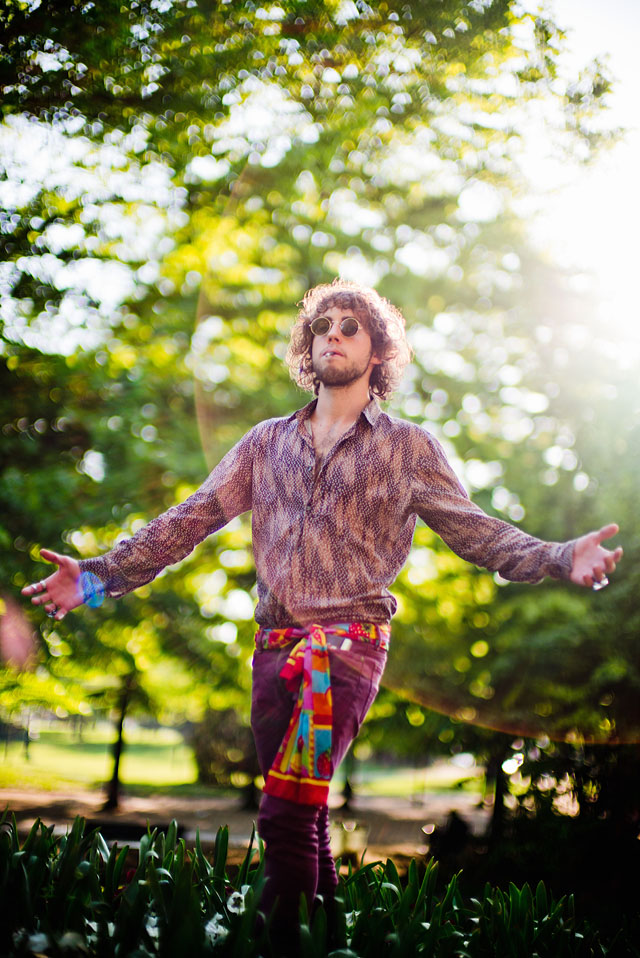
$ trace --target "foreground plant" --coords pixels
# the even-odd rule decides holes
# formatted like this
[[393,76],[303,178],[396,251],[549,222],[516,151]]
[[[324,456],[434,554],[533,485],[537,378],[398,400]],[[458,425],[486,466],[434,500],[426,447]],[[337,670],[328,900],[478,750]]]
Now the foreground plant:
[[0,925],[0,955],[88,955],[105,956],[190,955],[224,954],[249,955],[263,943],[253,935],[262,871],[262,845],[258,842],[258,863],[251,865],[256,847],[254,830],[245,858],[232,883],[227,873],[228,828],[218,830],[212,863],[207,859],[198,835],[194,849],[188,851],[183,839],[177,840],[177,822],[172,822],[166,834],[155,829],[142,836],[135,864],[129,846],[109,848],[98,830],[86,834],[84,820],[77,818],[68,834],[59,839],[38,819],[20,846],[15,819],[9,824],[3,817],[0,838],[0,899],[3,916]]
[[[233,956],[237,958],[277,957],[269,944],[268,926],[257,913],[263,878],[263,848],[254,831],[242,864],[233,876],[228,866],[228,828],[219,829],[210,862],[197,836],[194,849],[187,849],[183,839],[177,840],[177,822],[172,822],[167,833],[147,830],[136,856],[128,846],[109,848],[98,830],[85,833],[85,822],[78,817],[65,837],[58,837],[38,819],[21,845],[15,821],[0,820],[0,956],[95,956],[99,958],[142,958],[149,956]],[[403,882],[392,860],[352,870],[342,879],[336,927],[329,928],[324,908],[318,907],[311,916],[301,908],[301,958],[350,958],[428,956],[435,958],[545,958],[640,955],[631,933],[622,932],[606,943],[595,930],[576,921],[572,896],[554,901],[541,882],[533,892],[527,885],[504,892],[487,885],[481,898],[463,898],[457,876],[443,889],[437,889],[438,864],[430,861],[422,872],[413,860]]]

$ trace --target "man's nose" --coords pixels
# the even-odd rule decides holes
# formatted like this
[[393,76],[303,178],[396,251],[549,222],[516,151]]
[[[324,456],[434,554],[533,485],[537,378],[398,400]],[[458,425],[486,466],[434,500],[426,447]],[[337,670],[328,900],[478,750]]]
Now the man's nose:
[[337,320],[332,323],[327,335],[328,338],[334,338],[338,339],[341,337],[342,333],[340,326],[340,321]]

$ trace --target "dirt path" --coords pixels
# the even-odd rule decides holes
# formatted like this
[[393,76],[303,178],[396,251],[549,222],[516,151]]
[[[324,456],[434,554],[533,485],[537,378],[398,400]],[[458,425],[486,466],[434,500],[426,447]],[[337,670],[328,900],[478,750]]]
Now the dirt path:
[[[239,851],[247,847],[256,813],[244,810],[238,800],[227,796],[177,797],[160,793],[149,796],[124,795],[119,809],[114,812],[102,811],[103,792],[77,789],[72,792],[50,792],[13,789],[0,789],[0,809],[7,808],[15,814],[21,831],[28,829],[37,817],[62,831],[79,815],[117,840],[130,842],[136,830],[145,828],[147,824],[165,828],[174,817],[182,828],[187,843],[194,842],[197,829],[204,844],[212,842],[219,826],[229,825],[231,845]],[[477,795],[453,792],[433,792],[420,801],[400,798],[355,797],[349,811],[334,807],[331,814],[335,855],[350,851],[360,854],[367,847],[366,861],[389,857],[403,859],[426,854],[432,827],[444,824],[453,809],[464,819],[474,833],[480,834],[486,826],[488,810],[478,807]]]

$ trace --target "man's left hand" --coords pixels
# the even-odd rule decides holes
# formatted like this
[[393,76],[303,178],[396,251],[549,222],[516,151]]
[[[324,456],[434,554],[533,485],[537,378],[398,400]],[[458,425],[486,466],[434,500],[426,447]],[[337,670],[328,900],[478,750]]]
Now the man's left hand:
[[605,540],[617,534],[620,528],[615,524],[610,524],[596,531],[587,534],[576,540],[570,578],[573,583],[589,588],[599,588],[607,584],[607,578],[615,569],[617,563],[623,555],[623,551],[621,547],[611,550],[604,548],[601,543]]

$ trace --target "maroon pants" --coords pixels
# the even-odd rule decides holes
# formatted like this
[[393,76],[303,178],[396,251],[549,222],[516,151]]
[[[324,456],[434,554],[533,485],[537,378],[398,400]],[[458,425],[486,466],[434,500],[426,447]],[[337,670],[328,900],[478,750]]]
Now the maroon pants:
[[[333,899],[337,878],[329,843],[328,805],[304,805],[263,794],[258,819],[258,831],[265,844],[265,875],[267,880],[260,908],[269,915],[277,897],[279,901],[277,923],[295,927],[301,894],[305,894],[309,907],[318,894],[326,901]],[[386,660],[386,652],[354,640],[348,652],[329,644],[333,715],[332,738],[332,762],[335,771],[355,738],[378,690]],[[290,721],[296,697],[286,687],[279,674],[287,659],[291,646],[281,650],[255,650],[253,661],[253,682],[251,722],[262,774],[266,777]]]

